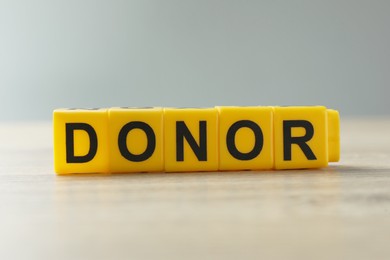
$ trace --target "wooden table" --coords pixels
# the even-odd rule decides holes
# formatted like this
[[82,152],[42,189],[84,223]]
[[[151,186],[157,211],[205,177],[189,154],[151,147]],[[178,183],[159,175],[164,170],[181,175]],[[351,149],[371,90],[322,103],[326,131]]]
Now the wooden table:
[[390,119],[342,119],[342,147],[341,162],[321,170],[257,172],[169,173],[106,175],[58,176],[53,173],[51,123],[1,123],[0,131],[0,259],[236,259],[390,259]]

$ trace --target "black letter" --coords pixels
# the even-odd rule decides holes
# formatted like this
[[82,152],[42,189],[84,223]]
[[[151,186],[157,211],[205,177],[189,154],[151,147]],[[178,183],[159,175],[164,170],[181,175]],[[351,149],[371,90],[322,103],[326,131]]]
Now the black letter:
[[184,121],[177,121],[176,124],[176,161],[184,161],[184,138],[186,139],[191,148],[194,152],[199,161],[207,161],[207,142],[206,125],[206,121],[199,121],[199,146],[196,142],[194,138],[191,134]]
[[[94,129],[91,125],[84,123],[66,123],[66,159],[67,163],[83,163],[88,162],[92,160],[96,154],[98,146],[98,142],[96,133]],[[90,148],[87,154],[83,156],[74,156],[74,130],[82,130],[86,131],[89,137],[90,143]]]
[[[316,160],[316,157],[306,142],[307,142],[313,137],[314,133],[313,125],[309,121],[303,120],[284,120],[283,123],[284,150],[284,161],[291,161],[291,147],[293,143],[297,144],[301,149],[305,155],[308,160]],[[305,135],[301,137],[292,137],[291,129],[294,127],[303,127],[306,131]]]
[[[250,160],[254,158],[259,155],[262,149],[263,145],[263,134],[261,129],[255,122],[247,120],[242,120],[234,123],[229,129],[227,133],[226,140],[227,147],[230,154],[235,158],[239,160]],[[255,143],[253,149],[247,153],[243,153],[238,150],[235,143],[235,136],[237,131],[243,127],[249,128],[253,131],[255,138]]]
[[[137,162],[141,162],[146,160],[151,157],[155,149],[156,144],[156,140],[154,132],[152,128],[147,124],[143,122],[138,121],[134,121],[128,123],[121,128],[118,138],[118,145],[121,155],[125,158],[130,161]],[[148,141],[146,149],[142,154],[136,155],[131,153],[128,149],[126,139],[127,141],[127,136],[130,131],[136,128],[140,129],[145,132]]]

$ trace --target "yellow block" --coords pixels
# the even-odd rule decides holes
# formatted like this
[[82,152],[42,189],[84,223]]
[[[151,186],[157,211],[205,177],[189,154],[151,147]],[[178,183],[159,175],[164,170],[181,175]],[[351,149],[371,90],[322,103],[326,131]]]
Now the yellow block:
[[163,112],[162,108],[111,108],[109,111],[109,132],[110,154],[110,171],[114,173],[125,172],[141,172],[164,171],[163,148]]
[[325,107],[319,106],[315,107],[274,107],[274,129],[275,169],[281,169],[317,168],[328,166],[328,143],[327,112]]
[[58,109],[53,112],[54,138],[54,161],[55,171],[60,174],[79,173],[106,173],[109,171],[108,166],[109,162],[108,149],[108,122],[107,109]]
[[219,170],[248,170],[273,169],[273,109],[270,107],[217,107],[219,114]]
[[328,152],[329,162],[338,162],[340,158],[340,122],[339,115],[338,111],[331,109],[327,109],[328,121],[328,147],[329,151]]
[[164,143],[165,171],[169,172],[192,171],[214,171],[218,170],[218,143],[217,124],[218,116],[217,109],[213,108],[186,108],[182,109],[178,108],[164,108]]

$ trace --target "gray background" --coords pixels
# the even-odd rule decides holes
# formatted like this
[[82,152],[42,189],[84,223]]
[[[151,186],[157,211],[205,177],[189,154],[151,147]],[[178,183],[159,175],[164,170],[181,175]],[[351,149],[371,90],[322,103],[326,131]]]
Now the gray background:
[[50,119],[52,110],[57,107],[153,106],[272,105],[325,105],[340,110],[342,115],[385,115],[390,113],[388,102],[390,91],[390,1],[357,1],[353,0],[335,1],[187,1],[177,0],[157,1],[106,1],[0,0],[0,107],[2,111],[0,120]]

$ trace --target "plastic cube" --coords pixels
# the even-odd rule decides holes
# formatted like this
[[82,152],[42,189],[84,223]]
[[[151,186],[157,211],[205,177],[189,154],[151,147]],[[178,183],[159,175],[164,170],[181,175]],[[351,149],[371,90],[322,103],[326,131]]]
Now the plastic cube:
[[110,154],[110,171],[114,173],[127,172],[143,172],[164,171],[163,148],[163,112],[162,108],[111,108],[109,111],[109,132]]
[[259,107],[217,107],[219,114],[219,170],[251,170],[272,169],[274,164],[273,159],[273,109],[270,107]]
[[105,173],[109,172],[108,134],[108,122],[107,109],[58,109],[53,112],[54,138],[54,159],[55,171],[60,174],[79,173]]
[[164,108],[164,143],[165,171],[169,172],[192,171],[214,171],[218,170],[218,131],[217,127],[218,113],[216,108],[186,108],[182,109],[178,108]]
[[311,107],[274,107],[274,131],[275,167],[277,169],[321,168],[328,165],[328,159],[327,116],[326,108],[321,106],[315,106]]

